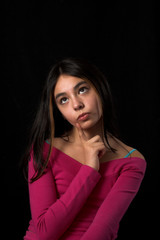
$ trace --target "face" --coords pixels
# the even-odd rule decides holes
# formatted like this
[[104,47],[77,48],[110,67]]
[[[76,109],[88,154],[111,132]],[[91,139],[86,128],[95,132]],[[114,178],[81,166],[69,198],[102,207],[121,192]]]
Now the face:
[[100,119],[102,115],[102,108],[100,99],[96,91],[92,85],[88,80],[83,80],[83,79],[72,76],[65,75],[61,75],[58,80],[56,84],[54,92],[54,96],[57,106],[59,110],[67,121],[74,126],[78,121],[83,129],[88,129],[94,126]]

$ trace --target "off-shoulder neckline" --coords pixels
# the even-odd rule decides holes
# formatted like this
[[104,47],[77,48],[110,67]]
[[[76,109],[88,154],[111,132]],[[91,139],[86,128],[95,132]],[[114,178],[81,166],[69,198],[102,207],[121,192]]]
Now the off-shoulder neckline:
[[[126,157],[114,159],[108,161],[102,162],[100,162],[100,165],[107,164],[114,162],[114,163],[119,160],[123,161],[121,160],[134,159],[138,159],[145,160],[143,158],[137,157],[133,157],[129,156],[131,157],[128,157],[124,158]],[[62,154],[68,158],[72,159],[73,161],[81,165],[83,165],[83,164],[74,158],[69,155],[65,153],[61,150],[54,146],[53,147],[52,151],[54,149]],[[46,142],[47,146],[48,145],[50,144]]]

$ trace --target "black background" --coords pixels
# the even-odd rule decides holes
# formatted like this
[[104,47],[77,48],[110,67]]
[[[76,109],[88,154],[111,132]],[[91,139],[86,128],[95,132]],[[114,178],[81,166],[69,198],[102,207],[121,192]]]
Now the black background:
[[156,6],[154,1],[89,1],[73,0],[35,1],[5,1],[4,9],[2,7],[4,29],[2,33],[3,42],[2,49],[4,69],[1,81],[2,85],[1,94],[3,98],[1,111],[3,121],[1,125],[4,133],[1,156],[2,176],[2,183],[4,206],[4,223],[8,230],[4,232],[5,239],[22,239],[28,226],[30,215],[27,184],[24,179],[19,163],[26,146],[26,141],[40,97],[43,85],[50,68],[55,61],[61,57],[82,57],[90,60],[100,68],[108,78],[115,101],[122,137],[126,143],[142,152],[147,162],[147,171],[139,192],[121,222],[118,240],[141,239],[157,239],[158,224],[157,208],[157,200],[158,194],[157,190],[159,159],[159,139],[160,127],[159,96],[156,51],[157,53],[156,20]]

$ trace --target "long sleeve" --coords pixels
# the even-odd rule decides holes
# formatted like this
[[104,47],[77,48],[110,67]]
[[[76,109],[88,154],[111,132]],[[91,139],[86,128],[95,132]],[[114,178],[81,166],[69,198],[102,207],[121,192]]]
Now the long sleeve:
[[[39,179],[32,183],[29,183],[29,189],[30,203],[32,219],[33,220],[37,235],[40,240],[48,240],[59,239],[61,235],[65,232],[81,209],[86,201],[86,200],[98,182],[101,176],[97,171],[88,166],[82,165],[76,175],[73,179],[66,191],[58,200],[57,198],[56,187],[54,183],[54,178],[52,172],[51,167],[48,167],[46,171]],[[29,179],[34,175],[35,171],[33,165],[33,159],[32,156],[29,165]]]
[[143,159],[139,159],[138,164],[132,165],[134,164],[127,164],[121,172],[119,177],[116,182],[99,209],[92,223],[89,228],[80,240],[86,240],[90,239],[95,240],[114,240],[117,236],[117,228],[119,223],[133,199],[138,191],[145,172],[146,167],[146,163]]

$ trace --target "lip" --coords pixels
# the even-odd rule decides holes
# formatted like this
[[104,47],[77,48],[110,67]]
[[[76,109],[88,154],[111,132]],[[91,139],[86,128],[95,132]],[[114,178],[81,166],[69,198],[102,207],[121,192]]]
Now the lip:
[[89,113],[83,113],[79,115],[77,119],[78,121],[82,121],[87,119],[89,115]]

